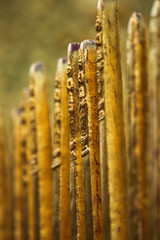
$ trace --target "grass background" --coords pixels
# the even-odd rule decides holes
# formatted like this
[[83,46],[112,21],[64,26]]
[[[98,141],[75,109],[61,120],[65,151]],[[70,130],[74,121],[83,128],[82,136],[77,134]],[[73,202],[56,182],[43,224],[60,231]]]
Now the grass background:
[[[22,89],[28,85],[29,79],[29,68],[32,63],[38,60],[43,61],[48,69],[50,84],[51,107],[52,105],[53,87],[56,68],[58,58],[66,55],[68,43],[76,41],[80,42],[86,39],[95,39],[96,35],[95,28],[94,29],[96,14],[97,0],[42,0],[44,1],[36,0],[11,0],[0,0],[0,105],[2,108],[6,117],[6,124],[8,125],[11,109],[18,105],[20,101]],[[123,66],[125,78],[125,46],[127,26],[129,18],[133,11],[142,11],[148,23],[152,4],[152,0],[119,0],[119,6],[121,30]]]

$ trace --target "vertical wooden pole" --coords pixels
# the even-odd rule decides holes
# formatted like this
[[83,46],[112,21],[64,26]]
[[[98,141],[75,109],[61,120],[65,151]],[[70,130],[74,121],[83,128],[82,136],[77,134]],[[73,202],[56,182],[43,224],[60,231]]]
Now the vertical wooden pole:
[[29,109],[29,89],[27,88],[23,90],[23,91],[21,103],[21,109],[22,113],[21,120],[21,143],[23,151],[22,150],[23,155],[23,159],[21,160],[24,160],[23,165],[24,165],[23,170],[23,176],[24,188],[26,188],[25,193],[25,203],[26,201],[25,210],[25,218],[26,224],[25,222],[25,227],[27,231],[26,238],[30,240],[34,240],[35,239],[34,230],[34,209],[33,192],[33,188],[31,170],[31,161],[30,159],[31,155],[30,136],[30,128]]
[[68,45],[68,61],[67,72],[68,78],[67,82],[68,98],[68,103],[70,130],[70,201],[71,223],[71,238],[79,240],[85,240],[85,232],[84,211],[84,205],[83,182],[82,168],[81,145],[80,134],[79,111],[79,101],[78,78],[78,63],[79,51],[80,43],[72,43]]
[[12,215],[13,207],[11,185],[11,170],[7,152],[7,146],[5,129],[5,125],[3,113],[1,109],[0,110],[0,239],[9,240],[11,240],[13,236],[12,227]]
[[62,240],[64,239],[69,240],[71,239],[70,222],[70,170],[70,151],[69,146],[70,140],[69,127],[68,110],[68,106],[67,85],[67,58],[63,58],[63,64],[62,73],[61,78],[62,76],[61,89],[62,92],[61,97],[61,156],[60,177],[60,239]]
[[159,108],[160,100],[159,93],[160,89],[160,85],[159,81],[160,77],[160,72],[159,68],[160,64],[160,0],[155,0],[152,9],[151,13],[150,26],[149,28],[150,32],[150,70],[151,100],[151,104],[152,132],[151,136],[152,140],[152,144],[151,169],[150,175],[151,173],[151,179],[152,201],[150,208],[151,227],[152,237],[153,240],[158,240],[160,233],[160,177],[159,179],[160,172],[159,170],[160,168],[160,114]]
[[20,108],[19,108],[12,110],[12,117],[13,137],[13,141],[14,147],[13,147],[14,167],[14,214],[14,238],[18,240],[22,240],[24,235],[23,226],[23,219],[24,203],[23,186],[23,182],[22,177],[23,179],[22,168],[21,149],[20,120],[20,116],[21,112]]
[[107,144],[108,169],[108,173],[110,204],[111,237],[111,239],[118,240],[124,240],[128,239],[127,226],[127,186],[126,182],[127,178],[127,174],[126,170],[127,166],[126,141],[125,137],[124,118],[123,96],[122,81],[121,58],[120,41],[119,30],[118,7],[117,0],[104,0],[103,16],[102,20],[103,38],[104,67],[104,76],[105,98],[105,112],[107,117],[106,120],[106,132],[107,136],[106,140]]
[[61,79],[62,63],[62,59],[59,59],[58,61],[56,75],[55,80],[54,99],[54,115],[53,134],[53,159],[52,163],[53,179],[53,208],[52,219],[53,239],[60,239],[60,230],[59,213],[59,209],[60,189],[60,175],[61,155],[61,148],[60,150],[61,144]]
[[99,0],[98,3],[97,12],[96,25],[95,25],[97,33],[96,39],[97,51],[97,76],[98,92],[98,96],[99,126],[100,134],[99,138],[100,148],[100,155],[101,177],[102,195],[103,217],[104,239],[110,239],[110,225],[109,206],[109,202],[108,181],[108,163],[107,154],[106,133],[106,119],[107,117],[105,113],[105,102],[104,98],[105,94],[104,79],[103,73],[104,75],[104,64],[103,43],[103,31],[102,27],[103,5],[103,0]]
[[148,181],[149,151],[150,147],[149,140],[150,136],[149,129],[149,114],[150,96],[149,92],[148,53],[148,34],[146,25],[142,14],[137,12],[133,14],[129,21],[128,30],[127,50],[128,84],[128,112],[129,140],[128,138],[129,146],[129,207],[130,235],[130,239],[149,239],[148,230],[149,232],[148,217]]
[[51,160],[52,152],[51,143],[51,139],[50,118],[49,107],[48,84],[48,77],[45,68],[43,64],[38,62],[33,64],[30,69],[30,75],[35,85],[35,104],[36,106],[35,111],[35,115],[37,127],[37,133],[38,165],[39,187],[39,198],[40,216],[39,214],[40,220],[40,239],[48,240],[52,239],[52,225],[51,221],[52,217],[52,183]]
[[31,169],[33,188],[33,196],[34,216],[34,238],[35,240],[39,240],[40,239],[40,235],[39,214],[39,210],[40,212],[39,205],[39,193],[38,186],[39,182],[38,169],[38,158],[37,151],[38,153],[37,144],[37,128],[36,115],[35,110],[36,112],[35,95],[35,85],[34,80],[31,76],[30,78],[29,89],[29,128],[30,142],[29,146],[30,150],[30,159]]
[[91,40],[87,40],[81,43],[79,61],[79,92],[80,106],[79,110],[80,114],[81,136],[82,153],[83,171],[84,196],[85,202],[85,221],[86,239],[103,239],[103,229],[102,212],[101,189],[100,165],[99,144],[99,135],[98,112],[98,96],[96,78],[96,43]]

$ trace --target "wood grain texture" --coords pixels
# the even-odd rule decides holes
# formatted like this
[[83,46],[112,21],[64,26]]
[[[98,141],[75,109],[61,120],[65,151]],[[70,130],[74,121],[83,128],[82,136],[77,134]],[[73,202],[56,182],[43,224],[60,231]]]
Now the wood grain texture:
[[128,27],[127,53],[128,79],[128,112],[129,140],[128,138],[129,146],[129,208],[130,230],[130,239],[149,239],[148,210],[148,179],[149,155],[150,144],[149,143],[150,134],[149,129],[149,113],[150,107],[149,78],[149,74],[148,70],[149,66],[148,59],[148,33],[146,25],[143,17],[141,13],[136,12],[131,16]]
[[39,192],[38,187],[39,183],[38,168],[38,158],[37,151],[38,153],[37,144],[37,125],[36,116],[35,91],[35,83],[33,78],[31,77],[30,76],[29,87],[29,135],[30,139],[29,140],[30,142],[29,147],[30,161],[31,167],[31,171],[33,187],[33,203],[34,213],[33,211],[34,217],[34,234],[35,240],[39,240],[40,238],[39,215],[40,211],[39,206]]
[[124,240],[128,239],[127,226],[127,188],[126,179],[127,181],[126,173],[127,164],[126,143],[125,135],[124,118],[123,95],[122,81],[121,56],[119,30],[118,5],[116,0],[104,0],[104,8],[102,21],[103,37],[104,68],[105,101],[106,125],[106,132],[107,136],[106,140],[107,144],[108,168],[109,193],[110,205],[111,236],[111,239],[118,240]]
[[71,239],[70,222],[70,147],[69,149],[70,137],[69,123],[68,114],[68,105],[67,84],[67,58],[63,58],[63,62],[61,76],[62,80],[61,85],[61,133],[61,156],[60,177],[60,200],[59,204],[60,212],[60,238],[61,240],[65,239],[67,240]]
[[97,14],[95,27],[97,32],[96,38],[97,54],[97,74],[98,96],[98,107],[99,117],[98,115],[99,121],[99,129],[100,133],[99,136],[100,152],[100,156],[101,178],[102,195],[103,217],[104,239],[110,239],[110,226],[109,205],[109,201],[108,180],[108,163],[107,154],[106,133],[106,126],[105,128],[106,123],[105,104],[104,98],[105,94],[104,95],[105,90],[104,85],[104,64],[103,43],[103,31],[102,27],[103,5],[103,0],[99,0],[98,3],[97,10]]
[[39,195],[39,204],[40,210],[39,214],[40,226],[40,239],[52,239],[52,225],[51,221],[52,217],[52,179],[51,162],[52,158],[51,137],[50,120],[49,107],[48,84],[48,78],[47,73],[43,64],[38,62],[33,64],[30,69],[30,75],[34,82],[35,86],[35,104],[36,106],[35,111],[35,115],[37,127],[37,134],[36,136],[38,153],[37,151],[38,159],[38,173],[39,181],[38,185]]
[[85,232],[84,211],[84,204],[83,181],[82,167],[81,146],[80,132],[79,111],[79,100],[78,77],[78,63],[79,51],[80,43],[72,43],[68,45],[68,61],[67,72],[68,78],[67,83],[68,97],[68,101],[70,132],[70,201],[71,223],[71,239],[85,240]]
[[102,209],[101,188],[100,165],[99,140],[99,135],[98,112],[98,95],[96,77],[96,45],[95,41],[91,40],[86,40],[81,43],[79,61],[79,67],[80,71],[79,73],[80,111],[81,140],[82,150],[83,174],[84,189],[85,209],[85,221],[86,239],[103,239],[103,230]]

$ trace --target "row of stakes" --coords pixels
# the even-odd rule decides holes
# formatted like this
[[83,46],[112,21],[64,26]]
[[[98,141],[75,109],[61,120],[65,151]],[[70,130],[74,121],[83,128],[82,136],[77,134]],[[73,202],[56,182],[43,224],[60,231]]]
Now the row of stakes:
[[40,61],[31,65],[29,87],[23,90],[22,96],[19,106],[12,111],[12,127],[11,135],[12,141],[10,158],[7,158],[5,127],[2,111],[0,111],[0,240],[70,240],[160,240],[160,234],[160,0],[154,0],[149,27],[140,12],[133,13],[128,23],[126,66],[127,64],[127,76],[125,85],[122,78],[118,7],[117,0],[99,0],[97,9],[96,28],[97,33],[96,40],[86,40],[81,43],[69,43],[67,57],[59,58],[54,85],[54,109],[50,113],[48,77],[45,67]]

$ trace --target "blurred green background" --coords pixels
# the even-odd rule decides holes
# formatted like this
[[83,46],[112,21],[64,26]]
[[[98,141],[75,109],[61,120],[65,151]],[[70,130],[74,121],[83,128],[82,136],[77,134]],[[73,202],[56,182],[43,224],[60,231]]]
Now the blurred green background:
[[[71,42],[76,41],[80,42],[85,39],[95,39],[96,33],[94,28],[96,15],[97,0],[40,0],[24,0],[0,0],[0,105],[4,111],[8,123],[10,112],[13,107],[17,106],[20,100],[22,89],[28,85],[29,78],[28,76],[29,68],[32,62],[39,60],[45,63],[48,70],[50,82],[50,94],[52,97],[54,79],[56,68],[58,58],[66,55],[67,51],[67,45]],[[119,0],[121,31],[122,45],[123,67],[125,70],[125,45],[127,25],[129,17],[134,10],[142,11],[145,15],[148,22],[150,11],[152,4],[152,0]]]

